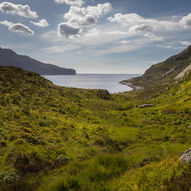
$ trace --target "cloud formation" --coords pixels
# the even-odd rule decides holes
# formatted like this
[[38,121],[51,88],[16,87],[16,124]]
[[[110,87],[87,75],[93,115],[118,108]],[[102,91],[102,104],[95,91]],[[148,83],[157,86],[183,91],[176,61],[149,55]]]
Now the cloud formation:
[[64,37],[63,36],[67,38],[69,38],[71,36],[76,36],[80,31],[80,29],[73,26],[67,23],[60,23],[58,26],[58,34],[60,37]]
[[76,5],[81,7],[83,5],[84,1],[82,0],[55,0],[56,3],[65,3],[69,5],[73,5],[71,6]]
[[180,44],[186,46],[190,46],[191,45],[191,41],[181,41]]
[[99,4],[95,6],[81,7],[75,6],[71,6],[69,12],[64,15],[64,18],[69,20],[68,21],[68,22],[74,25],[79,26],[89,26],[94,24],[97,20],[99,18],[107,13],[112,10],[112,7],[110,3],[105,3],[103,4]]
[[83,8],[76,6],[71,6],[69,12],[64,15],[64,18],[67,19],[68,19],[68,23],[69,23],[75,26],[88,26],[92,25],[96,22],[95,18],[91,15],[88,14],[86,8],[82,7]]
[[30,23],[31,23],[36,26],[41,27],[48,27],[49,25],[46,19],[42,19],[37,22],[30,21]]
[[183,17],[180,21],[179,23],[180,25],[181,26],[185,28],[190,28],[191,26],[191,13],[189,14],[188,15]]
[[[63,33],[58,32],[58,34],[67,38],[71,36],[76,36],[76,29],[78,29],[78,33],[79,32],[81,28],[81,32],[84,28],[85,27],[89,27],[96,23],[99,18],[107,13],[112,10],[112,7],[110,3],[106,3],[102,4],[99,4],[95,6],[82,7],[76,6],[71,6],[68,12],[64,16],[64,18],[68,20],[67,21],[62,28],[62,32]],[[71,34],[70,35],[67,27],[66,29],[66,25],[70,27],[75,29],[75,32],[73,32],[73,29]],[[64,30],[68,30],[64,34]],[[60,26],[59,25],[58,30],[60,30]],[[66,34],[67,32],[67,36]]]
[[22,33],[26,35],[33,35],[34,33],[34,31],[33,31],[28,27],[27,26],[20,23],[13,23],[6,20],[1,22],[0,23],[0,24],[4,25],[8,27],[9,31],[13,32]]
[[115,17],[110,17],[107,19],[111,22],[116,22],[129,29],[129,32],[138,33],[156,32],[167,30],[172,30],[177,28],[178,24],[177,22],[171,21],[163,21],[154,19],[150,19],[144,18],[134,13],[128,14],[124,14],[118,13],[113,16]]
[[43,51],[53,53],[61,53],[71,51],[73,51],[79,48],[79,46],[71,44],[67,44],[69,45],[58,45],[42,49]]
[[112,6],[111,4],[107,2],[108,3],[101,4],[97,4],[97,6],[88,6],[87,9],[87,13],[90,15],[95,16],[93,17],[98,18],[106,14],[112,10]]
[[1,3],[0,4],[0,11],[5,13],[10,14],[22,16],[28,18],[38,18],[38,16],[36,12],[35,11],[31,11],[30,7],[29,6],[29,5],[14,4],[9,2],[3,2]]

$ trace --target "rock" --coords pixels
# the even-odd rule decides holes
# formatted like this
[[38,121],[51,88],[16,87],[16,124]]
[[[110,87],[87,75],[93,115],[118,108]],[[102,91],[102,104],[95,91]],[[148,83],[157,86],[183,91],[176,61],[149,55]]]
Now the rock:
[[188,125],[187,128],[191,129],[191,125]]
[[191,163],[191,148],[188,149],[188,150],[183,153],[182,154],[180,158],[181,162],[184,164],[189,163]]
[[144,104],[139,107],[142,108],[153,107],[155,105],[153,104]]
[[57,161],[62,162],[66,162],[70,160],[70,158],[68,156],[64,155],[60,155],[59,157],[58,155]]
[[141,166],[143,167],[144,166],[150,163],[152,161],[148,158],[144,158],[140,165]]

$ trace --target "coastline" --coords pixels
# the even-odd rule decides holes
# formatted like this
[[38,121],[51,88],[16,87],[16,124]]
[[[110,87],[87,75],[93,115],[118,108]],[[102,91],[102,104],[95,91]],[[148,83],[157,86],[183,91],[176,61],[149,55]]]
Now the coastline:
[[130,87],[131,89],[132,87],[132,92],[134,90],[138,90],[145,89],[143,87],[135,86],[131,83],[130,82],[120,81],[122,82],[118,82],[122,84],[122,85],[126,85]]

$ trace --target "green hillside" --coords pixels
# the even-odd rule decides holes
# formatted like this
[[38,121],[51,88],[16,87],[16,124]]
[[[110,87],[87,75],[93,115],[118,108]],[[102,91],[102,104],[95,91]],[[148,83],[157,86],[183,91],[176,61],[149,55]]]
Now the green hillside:
[[[190,176],[191,172],[189,165],[182,165],[179,160],[180,154],[191,146],[191,98],[191,74],[167,90],[166,87],[159,90],[155,88],[111,95],[105,90],[87,90],[59,87],[54,85],[37,74],[29,72],[13,67],[0,67],[0,191],[66,191],[70,190],[89,191],[99,191],[130,190],[134,191],[173,190],[177,188],[181,191],[189,190],[191,186]],[[153,104],[152,107],[140,107],[144,104]]]
[[174,81],[174,80],[179,73],[180,73],[187,67],[191,64],[191,46],[189,46],[189,47],[180,53],[176,55],[171,57],[165,61],[151,66],[144,74],[145,75],[135,78],[125,81],[123,82],[127,82],[131,83],[136,86],[151,86],[155,84],[155,85],[159,83],[169,83],[169,81]]

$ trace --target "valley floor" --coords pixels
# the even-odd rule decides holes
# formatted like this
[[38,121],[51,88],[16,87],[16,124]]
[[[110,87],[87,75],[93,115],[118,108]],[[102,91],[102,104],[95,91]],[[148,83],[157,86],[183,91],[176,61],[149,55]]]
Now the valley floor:
[[[190,165],[182,165],[179,159],[180,154],[191,146],[191,75],[174,85],[170,83],[169,88],[164,87],[147,89],[111,95],[106,90],[88,90],[59,87],[55,86],[49,81],[34,73],[26,72],[20,69],[12,67],[0,67],[0,174],[0,191],[63,191],[68,190],[91,191],[152,191],[156,190],[165,191],[171,190],[184,191],[191,189],[191,170]],[[144,104],[152,104],[152,107],[140,107]]]

